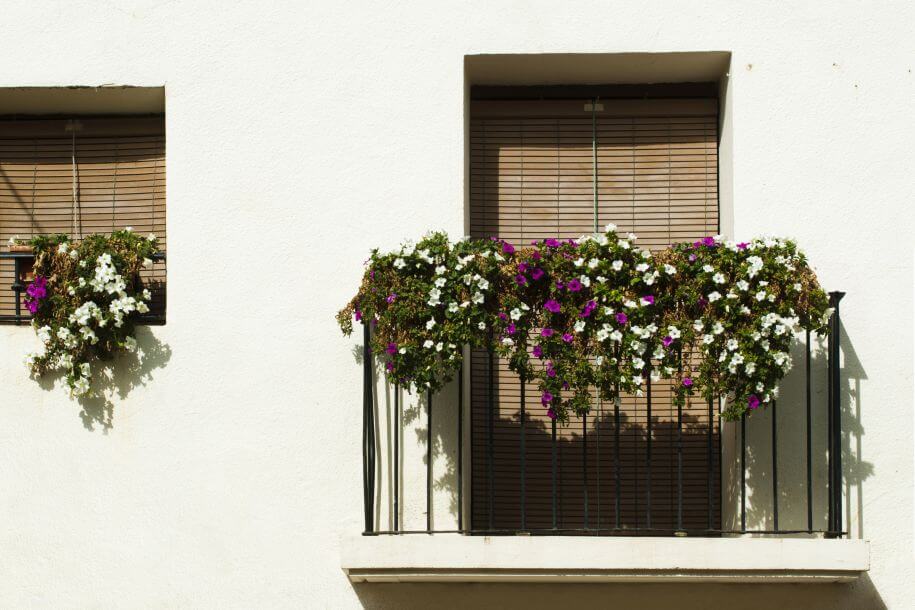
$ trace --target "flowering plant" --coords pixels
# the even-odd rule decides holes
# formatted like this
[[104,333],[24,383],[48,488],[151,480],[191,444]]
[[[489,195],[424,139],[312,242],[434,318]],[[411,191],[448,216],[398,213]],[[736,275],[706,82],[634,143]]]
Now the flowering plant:
[[127,229],[107,235],[89,235],[79,242],[73,242],[64,234],[37,236],[29,242],[35,252],[35,279],[27,286],[24,304],[32,315],[32,325],[42,343],[40,352],[27,356],[26,362],[33,374],[41,375],[52,370],[64,370],[71,395],[80,396],[89,393],[91,382],[91,363],[94,358],[108,359],[119,350],[135,351],[137,347],[134,331],[135,315],[149,312],[150,292],[143,287],[139,279],[140,268],[152,265],[152,256],[157,251],[156,236],[141,237]]
[[778,382],[791,364],[787,352],[797,329],[821,330],[829,319],[828,301],[806,260],[792,241],[767,239],[738,244],[711,237],[653,254],[635,246],[636,235],[618,236],[610,224],[604,233],[573,240],[545,239],[521,249],[501,240],[466,240],[451,245],[444,234],[434,233],[389,255],[373,251],[359,293],[337,316],[344,333],[351,333],[353,319],[372,324],[371,350],[384,356],[386,371],[400,383],[437,389],[452,376],[462,358],[462,345],[490,348],[509,360],[509,367],[525,379],[537,381],[548,415],[566,422],[571,414],[588,413],[594,388],[601,398],[613,400],[625,392],[640,394],[647,380],[674,379],[676,401],[681,403],[697,391],[706,397],[728,396],[724,417],[732,419],[776,398]]

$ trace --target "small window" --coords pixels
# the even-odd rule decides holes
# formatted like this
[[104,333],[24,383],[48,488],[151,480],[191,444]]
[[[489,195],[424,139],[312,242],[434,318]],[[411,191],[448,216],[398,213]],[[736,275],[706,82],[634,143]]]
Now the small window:
[[[26,239],[38,234],[65,233],[76,239],[94,233],[108,233],[128,227],[143,235],[153,233],[158,237],[162,256],[151,269],[142,271],[141,279],[153,294],[146,323],[164,323],[166,310],[166,273],[164,257],[166,247],[165,146],[164,116],[106,118],[78,117],[63,119],[30,119],[0,120],[0,237],[4,246],[11,237]],[[0,317],[15,314],[15,294],[9,288],[14,282],[14,266],[12,260],[0,260]]]

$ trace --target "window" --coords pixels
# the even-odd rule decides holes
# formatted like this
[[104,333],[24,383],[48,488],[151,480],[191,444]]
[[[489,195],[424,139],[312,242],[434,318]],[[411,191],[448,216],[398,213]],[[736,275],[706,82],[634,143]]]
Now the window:
[[[41,233],[67,233],[74,238],[93,233],[106,233],[128,227],[141,234],[153,233],[158,237],[162,254],[166,249],[165,158],[164,116],[106,118],[82,117],[67,119],[21,119],[0,121],[0,237],[4,245],[13,235],[25,239]],[[166,302],[165,263],[161,261],[140,275],[153,294],[148,322],[164,322]],[[0,315],[15,314],[15,294],[7,288],[14,283],[13,261],[3,259],[0,263],[0,280],[5,288],[0,293]]]
[[[470,226],[473,237],[499,236],[519,246],[547,237],[573,238],[613,222],[621,233],[636,232],[640,245],[657,248],[718,233],[717,159],[718,117],[714,85],[704,97],[671,97],[671,87],[642,87],[640,99],[612,97],[619,87],[544,89],[539,100],[521,99],[512,88],[475,88],[472,92],[470,130]],[[719,528],[720,467],[717,423],[700,397],[683,409],[683,506],[677,506],[677,409],[671,403],[669,385],[654,384],[651,419],[651,524],[647,524],[648,456],[646,400],[628,395],[621,400],[618,448],[613,404],[595,404],[588,418],[572,420],[568,427],[558,426],[557,519],[559,528],[652,528],[676,531],[678,510],[682,510],[682,529]],[[520,391],[518,378],[497,358],[493,377],[494,417],[491,448],[489,443],[488,370],[486,351],[475,351],[471,363],[472,528],[520,530]],[[553,528],[551,425],[532,385],[526,386],[525,528]],[[620,453],[620,494],[616,495],[615,454]],[[494,458],[491,489],[487,469],[488,450]],[[708,506],[714,506],[710,525]]]

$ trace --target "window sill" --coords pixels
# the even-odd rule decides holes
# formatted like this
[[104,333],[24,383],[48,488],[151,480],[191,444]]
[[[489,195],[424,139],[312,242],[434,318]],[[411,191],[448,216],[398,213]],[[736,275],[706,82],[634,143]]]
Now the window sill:
[[643,582],[823,583],[852,581],[869,569],[869,543],[865,540],[833,539],[763,538],[533,537],[490,537],[441,534],[437,535],[415,535],[353,536],[342,540],[342,568],[352,582]]

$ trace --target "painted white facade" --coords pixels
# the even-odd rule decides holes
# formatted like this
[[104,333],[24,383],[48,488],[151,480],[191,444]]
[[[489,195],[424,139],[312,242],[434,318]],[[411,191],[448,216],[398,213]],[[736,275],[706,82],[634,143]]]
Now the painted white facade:
[[[142,382],[114,401],[111,429],[89,431],[61,387],[42,387],[27,376],[21,360],[36,341],[30,328],[0,328],[0,607],[221,607],[557,607],[573,597],[581,606],[716,607],[906,608],[915,606],[913,551],[912,280],[911,160],[915,7],[908,3],[784,3],[753,6],[715,0],[702,3],[492,2],[374,4],[293,2],[27,2],[4,6],[0,87],[124,84],[166,87],[169,324],[144,331],[144,344],[159,351]],[[465,57],[484,54],[668,52],[710,50],[731,52],[721,156],[723,224],[738,238],[769,232],[799,239],[827,288],[848,291],[844,302],[848,527],[854,537],[870,540],[870,571],[852,584],[351,584],[341,569],[341,540],[361,531],[361,370],[353,355],[359,339],[342,339],[333,316],[354,292],[370,246],[388,247],[433,227],[464,234],[466,91]],[[405,460],[423,450],[408,430]],[[624,79],[615,59],[604,67]],[[422,481],[423,468],[406,476]]]

